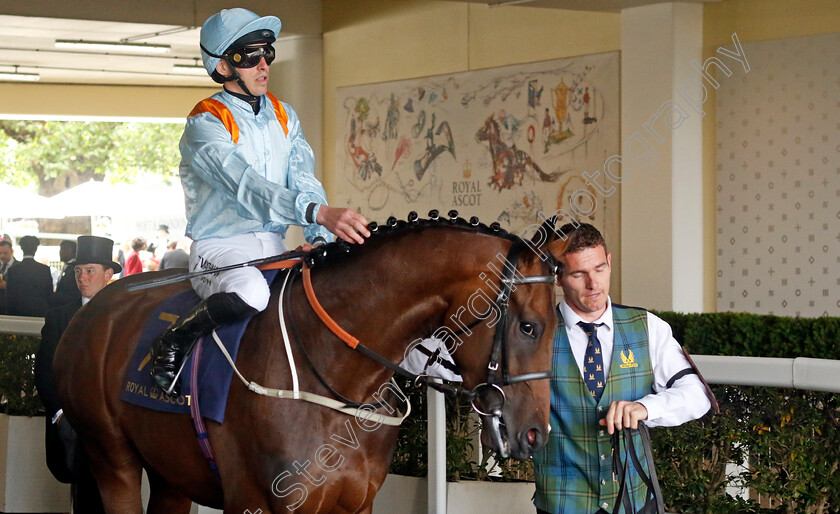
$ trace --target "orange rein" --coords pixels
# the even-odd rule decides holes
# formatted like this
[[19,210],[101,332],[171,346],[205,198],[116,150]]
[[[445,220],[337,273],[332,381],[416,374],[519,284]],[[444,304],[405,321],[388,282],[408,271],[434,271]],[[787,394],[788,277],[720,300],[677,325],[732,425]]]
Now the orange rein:
[[285,269],[291,268],[298,264],[301,261],[298,259],[285,259],[287,260],[278,261],[265,264],[262,264],[256,267],[260,270],[264,270]]
[[[302,269],[304,289],[311,306],[321,320],[332,332],[349,346],[354,349],[358,346],[359,340],[342,329],[329,315],[321,305],[316,296],[311,281],[311,276],[310,269],[303,263]],[[299,259],[290,259],[256,266],[261,270],[286,269],[294,267],[301,262]]]
[[320,304],[315,294],[311,281],[311,275],[309,267],[304,263],[302,268],[304,289],[311,306],[323,323],[340,339],[355,350],[360,341],[342,329],[329,315]]

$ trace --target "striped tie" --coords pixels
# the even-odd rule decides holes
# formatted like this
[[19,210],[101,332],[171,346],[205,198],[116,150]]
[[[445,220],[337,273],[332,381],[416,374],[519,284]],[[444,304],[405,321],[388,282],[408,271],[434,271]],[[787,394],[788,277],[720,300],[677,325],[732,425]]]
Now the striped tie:
[[605,379],[600,341],[598,340],[596,323],[577,322],[587,335],[589,340],[584,357],[583,376],[587,387],[597,403],[600,399],[604,389]]

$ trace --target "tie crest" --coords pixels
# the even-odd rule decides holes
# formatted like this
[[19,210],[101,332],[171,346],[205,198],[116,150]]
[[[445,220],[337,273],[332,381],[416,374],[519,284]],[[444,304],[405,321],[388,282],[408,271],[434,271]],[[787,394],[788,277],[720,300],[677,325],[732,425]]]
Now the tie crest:
[[[596,402],[599,401],[605,386],[605,376],[603,368],[603,359],[601,349],[601,344],[598,339],[596,325],[592,323],[581,322],[577,323],[587,335],[588,342],[584,357],[584,381],[588,389]],[[596,372],[592,373],[588,371],[594,363]]]

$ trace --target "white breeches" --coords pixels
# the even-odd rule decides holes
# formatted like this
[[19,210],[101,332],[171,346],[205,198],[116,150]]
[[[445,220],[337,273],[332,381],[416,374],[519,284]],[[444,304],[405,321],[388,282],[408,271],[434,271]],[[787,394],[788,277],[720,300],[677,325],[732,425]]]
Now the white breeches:
[[[200,271],[222,267],[281,254],[287,250],[283,239],[278,233],[260,232],[239,235],[227,238],[217,238],[194,241],[191,246],[190,259],[190,271]],[[235,293],[250,306],[260,311],[267,307],[270,296],[269,288],[260,271],[255,267],[246,267],[218,273],[205,275],[191,279],[192,286],[202,300],[218,292]]]

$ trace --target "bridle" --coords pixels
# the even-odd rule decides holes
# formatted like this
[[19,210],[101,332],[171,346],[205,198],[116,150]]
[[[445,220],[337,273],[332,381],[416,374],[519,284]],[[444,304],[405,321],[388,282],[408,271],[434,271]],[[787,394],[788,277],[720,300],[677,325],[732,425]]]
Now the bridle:
[[[310,269],[318,259],[318,254],[304,259],[302,269],[304,288],[310,304],[317,315],[332,332],[349,346],[398,374],[412,381],[415,386],[425,385],[443,393],[470,400],[472,407],[478,414],[489,418],[491,426],[491,436],[495,438],[503,457],[507,457],[505,448],[499,428],[502,423],[501,418],[506,399],[502,386],[533,380],[549,379],[551,375],[549,370],[521,374],[511,376],[509,371],[507,337],[510,298],[516,286],[530,284],[553,284],[560,264],[550,254],[543,260],[549,268],[550,275],[517,276],[517,267],[521,253],[528,245],[523,239],[516,237],[506,256],[498,294],[494,302],[500,313],[500,319],[496,325],[488,367],[487,381],[469,390],[431,380],[427,375],[413,373],[392,362],[364,345],[357,339],[342,329],[326,312],[316,298],[311,281]],[[471,325],[461,328],[460,332],[465,332],[479,324],[484,318],[478,318]]]
[[[527,245],[521,238],[517,238],[511,247],[506,258],[499,291],[495,303],[500,313],[500,319],[496,326],[491,354],[488,364],[488,372],[487,381],[473,388],[474,398],[480,398],[485,391],[496,390],[504,398],[502,387],[520,382],[550,378],[550,370],[534,372],[511,376],[509,370],[507,340],[506,335],[508,324],[508,313],[510,298],[516,285],[545,283],[553,284],[556,279],[555,273],[558,264],[550,255],[547,263],[552,273],[551,275],[516,276],[519,255]],[[492,415],[483,411],[473,402],[473,407],[480,415]]]
[[[471,391],[471,405],[474,411],[488,420],[490,436],[494,441],[502,458],[509,457],[509,450],[501,434],[502,411],[506,401],[506,396],[502,387],[511,384],[533,380],[549,379],[551,375],[550,370],[527,373],[511,376],[509,372],[507,340],[508,311],[510,298],[516,285],[545,283],[554,284],[559,264],[549,253],[546,263],[551,271],[551,275],[522,276],[515,277],[520,253],[526,246],[524,239],[516,238],[506,257],[501,286],[495,302],[500,312],[500,319],[496,327],[491,355],[488,364],[488,374],[487,381],[474,387]],[[501,360],[501,377],[497,376]]]

